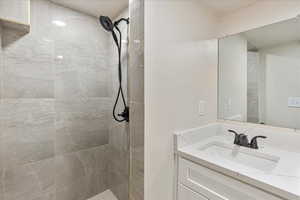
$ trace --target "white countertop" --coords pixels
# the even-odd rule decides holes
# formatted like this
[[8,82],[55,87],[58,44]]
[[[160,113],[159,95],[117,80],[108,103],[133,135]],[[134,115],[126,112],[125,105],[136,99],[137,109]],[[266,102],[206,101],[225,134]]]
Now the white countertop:
[[[272,155],[276,152],[276,156],[281,157],[277,165],[271,172],[267,172],[230,161],[226,159],[222,159],[210,156],[198,150],[198,149],[202,147],[209,142],[216,141],[221,141],[232,145],[232,141],[228,141],[225,137],[219,136],[215,136],[209,139],[187,146],[178,149],[178,153],[182,156],[205,165],[208,164],[216,170],[226,174],[233,177],[252,184],[272,193],[282,196],[289,199],[300,199],[300,154],[291,152],[282,151],[269,147],[264,147],[259,150],[255,150],[263,153]],[[244,148],[243,146],[238,148]]]
[[[300,153],[284,150],[277,149],[273,147],[264,145],[258,150],[251,149],[234,145],[232,138],[221,134],[222,135],[212,135],[212,137],[205,137],[197,141],[196,136],[194,141],[192,144],[178,145],[177,150],[177,154],[182,157],[186,158],[207,167],[252,185],[286,199],[293,200],[300,200]],[[227,158],[222,159],[222,155],[216,155],[208,154],[203,151],[199,150],[211,142],[222,142],[223,144],[230,145],[238,150],[253,151],[268,155],[274,155],[280,159],[278,161],[272,170],[263,170],[226,159]],[[193,133],[194,137],[195,133]]]

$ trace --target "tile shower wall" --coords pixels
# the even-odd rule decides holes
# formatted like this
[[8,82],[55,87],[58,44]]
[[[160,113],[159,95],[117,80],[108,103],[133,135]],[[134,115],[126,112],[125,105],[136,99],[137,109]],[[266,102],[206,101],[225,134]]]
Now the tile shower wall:
[[[0,199],[3,199],[3,181],[1,177],[2,177],[3,169],[3,157],[2,159],[3,154],[1,152],[2,145],[1,147],[2,139],[2,124],[0,119]],[[2,79],[2,73],[3,63],[2,50],[1,45],[2,47],[2,28],[0,25],[0,79],[1,81]],[[0,90],[0,106],[1,104],[1,88]],[[2,87],[2,84],[0,80],[0,88]]]
[[104,32],[98,23],[97,19],[51,3],[44,0],[31,0],[31,32],[26,35],[21,35],[12,30],[6,29],[1,30],[2,44],[0,50],[1,101],[0,108],[0,200],[83,200],[107,189],[107,155],[109,139],[109,125],[111,121],[112,90],[111,77],[111,70],[107,62],[108,33]]
[[128,74],[129,86],[130,112],[131,119],[129,127],[130,131],[130,200],[144,200],[144,0],[131,0],[130,3],[130,10],[131,24],[130,28],[129,61],[129,76]]
[[[129,155],[129,130],[128,123],[125,122],[121,123],[116,122],[112,119],[109,135],[109,144],[108,148],[109,152],[109,158],[108,181],[109,187],[111,190],[119,200],[129,200]],[[127,100],[127,84],[128,54],[128,36],[129,26],[123,22],[119,24],[120,31],[122,32],[122,66],[123,71],[122,78],[124,94]],[[118,56],[117,49],[114,42],[112,36],[109,41],[110,41],[110,49],[109,53],[110,61],[110,66],[112,74],[113,97],[116,98],[119,87],[118,81]],[[126,9],[115,19],[126,18],[129,16],[128,9]],[[117,109],[117,113],[121,113],[123,110],[123,105],[120,99]]]
[[247,121],[250,122],[255,123],[259,123],[259,72],[259,54],[256,52],[252,52],[248,51],[247,56]]

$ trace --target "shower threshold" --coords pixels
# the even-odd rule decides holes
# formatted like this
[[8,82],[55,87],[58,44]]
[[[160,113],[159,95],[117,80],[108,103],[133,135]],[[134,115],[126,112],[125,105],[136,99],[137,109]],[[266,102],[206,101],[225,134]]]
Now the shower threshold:
[[86,200],[118,200],[115,196],[110,190],[108,190],[104,191],[104,192],[97,195],[89,199]]

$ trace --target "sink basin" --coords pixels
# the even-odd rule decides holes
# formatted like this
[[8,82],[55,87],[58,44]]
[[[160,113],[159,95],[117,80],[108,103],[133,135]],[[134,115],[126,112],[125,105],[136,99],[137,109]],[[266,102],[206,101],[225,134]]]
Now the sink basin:
[[280,158],[272,155],[268,155],[260,152],[256,150],[246,148],[235,145],[231,145],[219,142],[212,142],[210,143],[205,145],[198,149],[198,150],[207,155],[211,158],[214,158],[220,160],[225,160],[231,162],[260,170],[266,172],[271,172],[277,165],[280,159]]

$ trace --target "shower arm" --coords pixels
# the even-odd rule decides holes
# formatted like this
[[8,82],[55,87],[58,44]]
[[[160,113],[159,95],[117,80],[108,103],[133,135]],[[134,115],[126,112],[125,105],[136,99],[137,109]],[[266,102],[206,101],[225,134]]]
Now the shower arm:
[[125,21],[128,25],[129,23],[129,18],[122,18],[118,20],[119,21],[114,22],[114,26],[117,27],[118,26],[120,22]]

